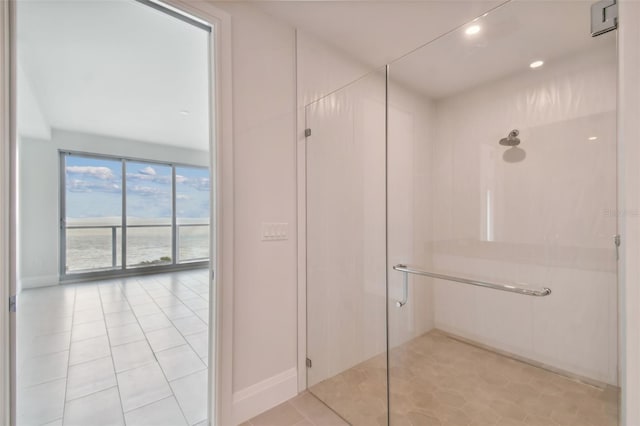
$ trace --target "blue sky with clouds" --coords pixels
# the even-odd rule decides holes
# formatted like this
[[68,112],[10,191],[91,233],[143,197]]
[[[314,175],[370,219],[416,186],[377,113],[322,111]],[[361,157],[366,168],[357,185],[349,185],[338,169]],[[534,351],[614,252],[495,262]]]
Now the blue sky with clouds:
[[[66,155],[66,208],[67,218],[87,218],[116,217],[121,215],[122,197],[122,166],[120,160],[115,160]],[[127,161],[126,185],[127,189],[127,217],[154,218],[170,218],[172,213],[171,192],[171,167],[166,165],[131,161]],[[187,167],[176,167],[176,208],[178,218],[209,218],[209,197],[210,183],[208,169]]]

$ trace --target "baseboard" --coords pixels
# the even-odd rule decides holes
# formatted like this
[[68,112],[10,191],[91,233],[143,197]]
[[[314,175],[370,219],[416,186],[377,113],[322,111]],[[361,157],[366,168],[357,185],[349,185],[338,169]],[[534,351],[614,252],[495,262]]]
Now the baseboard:
[[297,395],[297,368],[295,367],[260,382],[233,393],[233,402],[234,424],[240,424],[267,410],[280,404]]
[[51,286],[59,284],[59,275],[50,275],[48,276],[43,276],[25,277],[19,279],[19,289],[26,289],[44,287]]

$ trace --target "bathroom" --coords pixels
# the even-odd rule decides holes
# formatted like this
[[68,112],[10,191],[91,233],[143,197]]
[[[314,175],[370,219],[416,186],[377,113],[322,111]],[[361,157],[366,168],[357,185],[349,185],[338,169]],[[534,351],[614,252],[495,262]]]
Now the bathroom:
[[198,286],[207,299],[207,355],[199,357],[208,380],[196,423],[226,425],[552,425],[635,426],[640,424],[640,332],[640,293],[637,289],[640,246],[639,146],[640,74],[640,8],[634,1],[426,1],[422,2],[170,1],[159,3],[211,25],[210,165],[213,170],[210,271],[200,273]]

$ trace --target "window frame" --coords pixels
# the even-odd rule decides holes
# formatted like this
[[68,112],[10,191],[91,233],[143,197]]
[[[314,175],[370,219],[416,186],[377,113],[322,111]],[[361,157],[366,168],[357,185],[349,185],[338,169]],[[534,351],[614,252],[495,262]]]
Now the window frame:
[[[179,262],[178,257],[179,249],[177,245],[179,241],[177,234],[178,230],[177,217],[177,193],[176,168],[189,168],[207,170],[211,181],[211,168],[209,167],[179,162],[174,162],[125,156],[59,149],[59,251],[59,274],[61,282],[71,282],[105,278],[157,273],[191,269],[204,268],[209,267],[210,252],[205,260],[198,260]],[[122,166],[121,170],[122,176],[121,205],[122,209],[120,226],[121,230],[121,264],[111,269],[84,270],[80,272],[68,272],[66,268],[67,264],[66,182],[66,159],[70,156],[101,160],[121,161]],[[135,266],[127,265],[127,230],[129,226],[127,222],[127,162],[147,163],[171,167],[171,203],[172,207],[171,224],[171,263],[147,266]],[[212,226],[209,219],[207,226]]]

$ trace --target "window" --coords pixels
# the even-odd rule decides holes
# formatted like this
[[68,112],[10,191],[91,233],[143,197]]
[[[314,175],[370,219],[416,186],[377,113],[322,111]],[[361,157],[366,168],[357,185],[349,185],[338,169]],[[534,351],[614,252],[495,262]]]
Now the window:
[[210,180],[208,170],[200,168],[182,166],[175,168],[176,196],[176,212],[177,260],[181,263],[206,260],[209,256],[209,222],[210,200]]
[[61,193],[61,276],[102,273],[111,274],[130,269],[162,267],[169,268],[187,264],[195,266],[208,261],[209,253],[210,182],[208,168],[147,161],[63,152],[61,156],[61,182],[64,189]]

